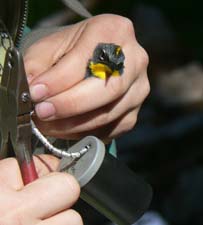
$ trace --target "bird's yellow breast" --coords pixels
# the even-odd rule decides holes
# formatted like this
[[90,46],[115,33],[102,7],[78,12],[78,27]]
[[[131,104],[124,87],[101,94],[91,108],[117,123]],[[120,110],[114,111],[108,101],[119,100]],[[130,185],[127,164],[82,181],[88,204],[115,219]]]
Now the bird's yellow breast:
[[100,63],[98,63],[90,62],[89,67],[91,71],[92,75],[102,79],[106,79],[111,76],[120,76],[120,75],[119,71],[115,70],[116,71],[112,71],[112,69],[108,66],[104,64]]

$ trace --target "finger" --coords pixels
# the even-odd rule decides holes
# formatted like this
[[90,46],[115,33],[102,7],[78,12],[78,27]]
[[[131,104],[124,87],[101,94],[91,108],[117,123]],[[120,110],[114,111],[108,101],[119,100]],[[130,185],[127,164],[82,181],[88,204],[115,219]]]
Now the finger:
[[91,112],[86,113],[82,115],[72,117],[68,119],[65,119],[47,122],[43,122],[39,120],[35,120],[36,124],[44,134],[52,136],[56,136],[58,137],[66,135],[69,136],[69,134],[78,133],[82,132],[96,129],[105,125],[112,122],[120,117],[128,111],[132,110],[142,103],[144,99],[145,99],[149,92],[149,84],[148,79],[146,73],[135,82],[133,84],[130,88],[127,93],[120,98],[114,102],[101,108],[95,110]]
[[[123,75],[119,77],[111,77],[106,81],[96,78],[92,78],[86,79],[77,84],[73,87],[57,95],[47,99],[43,102],[36,105],[35,109],[38,116],[41,120],[51,120],[65,118],[85,113],[87,112],[103,106],[115,100],[123,95],[128,89],[132,84],[141,74],[146,73],[146,65],[147,61],[142,57],[140,55],[141,47],[137,48],[134,44],[135,52],[132,58],[132,54],[126,54],[126,65],[125,70]],[[125,51],[132,51],[133,49],[128,46]],[[143,71],[138,71],[141,67]],[[64,85],[67,82],[63,81]],[[97,100],[94,100],[96,96]],[[60,83],[62,81],[57,81]],[[141,61],[139,58],[141,57]]]
[[122,135],[123,134],[133,129],[135,126],[137,122],[137,119],[139,111],[141,107],[141,105],[138,106],[138,107],[131,111],[127,113],[117,120],[111,123],[106,130],[107,131],[102,134],[103,135],[102,139],[106,141],[109,140],[111,140]]
[[[57,50],[60,45],[59,42],[58,38],[60,38],[62,33],[63,32],[58,32],[55,34],[53,34],[38,41],[32,45],[27,49],[25,54],[24,57],[25,70],[27,75],[28,75],[30,81],[38,76],[52,66],[54,62],[54,54]],[[56,42],[53,42],[54,39],[56,39]],[[52,46],[51,48],[49,47]]]
[[52,173],[40,178],[24,187],[19,193],[19,197],[24,200],[21,205],[21,209],[27,214],[32,216],[33,218],[44,219],[54,215],[59,212],[64,210],[72,206],[79,196],[80,189],[78,184],[76,180],[71,175],[63,173]]
[[[61,60],[57,60],[58,62],[57,64],[42,74],[42,73],[32,82],[31,93],[34,100],[37,101],[55,95],[60,92],[72,86],[76,81],[78,81],[85,76],[85,72],[88,61],[92,56],[94,49],[97,45],[97,44],[102,42],[107,43],[114,43],[119,44],[124,47],[124,40],[122,36],[119,31],[123,31],[126,27],[126,23],[123,24],[125,25],[124,29],[115,29],[115,26],[108,22],[110,21],[109,16],[103,15],[105,16],[97,16],[95,20],[95,18],[81,22],[72,26],[72,32],[70,32],[68,28],[70,38],[66,41],[64,40],[67,46],[70,45],[69,49],[72,51],[64,51],[64,47],[60,48],[64,53],[68,53]],[[40,44],[34,45],[27,57],[25,57],[25,61],[32,62],[30,66],[35,71],[36,66],[32,65],[33,61],[37,64],[47,64],[40,60],[41,58],[47,61],[54,61],[49,59],[52,54],[52,49],[57,52],[60,51],[54,47],[57,43],[49,43],[53,40],[57,40],[61,44],[60,35],[58,39],[51,38],[56,36],[52,35],[51,37],[47,37],[47,41],[41,41],[41,48],[39,48]],[[126,54],[129,55],[128,52],[129,50],[132,54],[133,46],[138,44],[135,39],[134,34],[133,28],[133,35],[128,35],[128,47],[123,51],[127,51]],[[118,33],[118,35],[109,35],[106,30],[103,30],[103,24],[106,24],[108,27],[109,33],[112,29],[112,33]],[[111,20],[115,23],[121,20],[120,17],[111,15]],[[44,53],[40,57],[35,53],[37,49]],[[46,53],[40,49],[49,48]],[[133,54],[136,56],[138,51],[137,47]],[[61,87],[55,84],[61,84],[63,81],[63,86]],[[39,92],[44,94],[44,96],[39,96]],[[40,87],[45,91],[39,91]],[[71,38],[71,42],[67,41]],[[48,56],[45,58],[46,54]],[[26,60],[27,58],[31,60]]]
[[79,33],[81,25],[84,22],[82,22],[72,26],[70,26],[52,34],[48,35],[45,37],[39,40],[28,48],[25,53],[24,57],[24,61],[26,73],[30,78],[30,82],[35,78],[43,73],[49,69],[63,56],[65,52],[67,52],[73,47],[74,43],[74,39],[73,37],[77,38],[77,34]]
[[8,158],[0,161],[0,181],[1,185],[5,186],[10,189],[10,188],[15,190],[19,190],[20,189],[24,186],[20,170],[17,160],[13,158]]
[[[82,80],[84,79],[86,72],[87,64],[90,58],[91,58],[91,54],[86,52],[81,52],[77,47],[68,52],[63,58],[59,60],[57,64],[36,78],[31,84],[30,90],[31,94],[33,100],[37,102],[44,100],[62,92],[72,87]],[[124,74],[127,74],[125,79],[128,84],[125,86],[129,86],[136,76],[130,76],[132,73],[136,75],[136,71],[139,71],[140,64],[139,59],[140,55],[139,46],[133,42],[131,48],[128,46],[124,47],[123,51],[126,53],[125,71]],[[133,45],[135,49],[132,59],[130,56],[129,51],[133,52],[132,51]],[[92,44],[90,48],[93,48],[93,47]],[[81,54],[83,55],[81,58]]]
[[74,52],[70,52],[62,58],[57,64],[42,74],[35,80],[31,83],[30,90],[32,99],[36,102],[40,101],[64,91],[70,88],[83,79],[84,79],[85,75],[85,66],[87,59],[83,58],[82,57],[80,61],[78,61],[78,56],[74,54],[72,53]]
[[[1,170],[0,177],[0,183],[6,185],[6,187],[11,188],[15,190],[20,190],[24,185],[22,179],[21,172],[19,168],[19,165],[16,159],[12,158],[6,158],[8,159],[1,160],[0,163],[0,172]],[[57,168],[59,163],[59,159],[51,155],[41,155],[37,157],[34,157],[34,160],[37,172],[39,176],[43,176],[53,171],[56,171]]]
[[82,219],[80,215],[75,211],[71,209],[70,209],[68,210],[67,210],[58,214],[39,223],[39,225],[68,225],[83,225]]
[[93,130],[94,135],[100,138],[104,143],[108,143],[113,139],[118,137],[132,129],[133,129],[137,121],[137,116],[141,106],[138,106],[137,108],[127,113],[115,121],[114,121],[101,129],[101,128],[94,131]]
[[59,163],[59,159],[52,155],[45,154],[43,155],[38,155],[34,156],[34,160],[37,172],[37,173],[39,177],[44,176],[50,173],[51,172],[56,171],[58,167]]
[[72,88],[60,94],[48,99],[44,102],[40,103],[35,106],[35,110],[38,117],[42,120],[46,120],[48,121],[56,119],[65,118],[77,115],[79,115],[103,106],[113,101],[122,95],[124,91],[122,85],[122,77],[115,77],[115,79],[109,80],[108,84],[105,87],[105,81],[96,78],[92,78],[84,80]]
[[[75,53],[74,47],[80,36],[85,26],[86,22],[82,22],[78,24],[73,26],[65,30],[65,29],[60,33],[64,34],[68,33],[68,35],[65,35],[59,39],[60,35],[54,34],[52,38],[52,36],[47,37],[47,44],[45,39],[41,40],[39,44],[34,45],[29,52],[31,52],[25,59],[28,74],[34,74],[33,79],[30,80],[30,90],[33,101],[38,101],[51,96],[66,89],[72,87],[76,83],[83,79],[85,75],[85,69],[84,65],[88,62],[88,58],[82,57]],[[40,50],[40,46],[43,48],[49,48],[50,50],[44,53],[39,57],[37,59],[35,53],[36,49]],[[57,45],[57,49],[54,48],[54,46],[50,48],[51,45],[46,45],[53,39],[57,44],[57,40],[60,46]],[[44,66],[47,69],[40,69],[40,66],[35,66],[35,64]],[[38,60],[42,58],[42,62]],[[57,36],[57,38],[54,37]]]
[[[137,115],[139,111],[141,106],[140,105],[130,112],[128,112],[124,115],[123,115],[119,118],[111,123],[103,126],[99,128],[93,130],[89,130],[84,132],[74,133],[67,134],[65,133],[61,133],[60,138],[64,139],[75,140],[80,140],[80,139],[90,135],[93,135],[99,138],[105,142],[105,143],[109,143],[112,139],[118,137],[124,133],[125,133],[130,130],[135,126],[137,119]],[[56,131],[56,137],[58,133]]]

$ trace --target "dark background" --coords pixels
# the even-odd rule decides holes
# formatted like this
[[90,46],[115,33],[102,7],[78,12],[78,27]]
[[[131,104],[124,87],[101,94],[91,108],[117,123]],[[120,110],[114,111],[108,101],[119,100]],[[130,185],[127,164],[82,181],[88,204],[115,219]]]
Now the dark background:
[[[202,13],[202,2],[197,0],[192,1],[176,0],[167,1],[157,0],[124,0],[126,1],[118,0],[98,0],[97,7],[90,11],[94,14],[105,13],[114,13],[129,17],[133,16],[132,15],[132,7],[135,7],[141,4],[145,4],[155,6],[159,8],[166,16],[169,20],[178,36],[180,37],[181,41],[195,50],[198,57],[203,58],[202,47],[203,30],[202,29],[203,22]],[[29,25],[32,26],[40,19],[63,7],[59,0],[51,0],[53,1],[45,0],[41,1],[39,0],[30,0],[30,6]]]

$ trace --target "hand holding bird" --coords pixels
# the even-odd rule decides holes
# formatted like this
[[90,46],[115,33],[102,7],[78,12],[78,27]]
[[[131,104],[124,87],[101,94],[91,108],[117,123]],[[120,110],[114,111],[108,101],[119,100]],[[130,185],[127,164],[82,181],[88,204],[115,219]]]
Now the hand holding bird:
[[[149,83],[147,75],[148,56],[144,49],[137,42],[134,31],[133,25],[129,19],[120,16],[108,14],[103,14],[83,21],[68,27],[41,39],[27,49],[25,56],[25,65],[30,85],[30,89],[32,98],[35,103],[35,111],[36,113],[35,122],[39,128],[44,134],[60,138],[73,139],[78,139],[90,134],[95,135],[107,141],[133,128],[136,122],[138,112],[143,101],[149,93]],[[91,77],[91,79],[83,79],[86,77]]]

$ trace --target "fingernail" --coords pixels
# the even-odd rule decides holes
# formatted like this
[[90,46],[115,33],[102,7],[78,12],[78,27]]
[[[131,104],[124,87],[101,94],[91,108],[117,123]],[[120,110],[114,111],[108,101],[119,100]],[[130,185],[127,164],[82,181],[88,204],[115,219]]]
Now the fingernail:
[[31,86],[30,89],[31,99],[32,97],[33,101],[38,101],[44,99],[48,94],[48,89],[46,85],[42,84],[36,84],[38,85]]
[[47,119],[54,116],[56,111],[54,105],[52,103],[48,102],[44,102],[40,103],[35,106],[35,110],[37,115],[40,119]]

